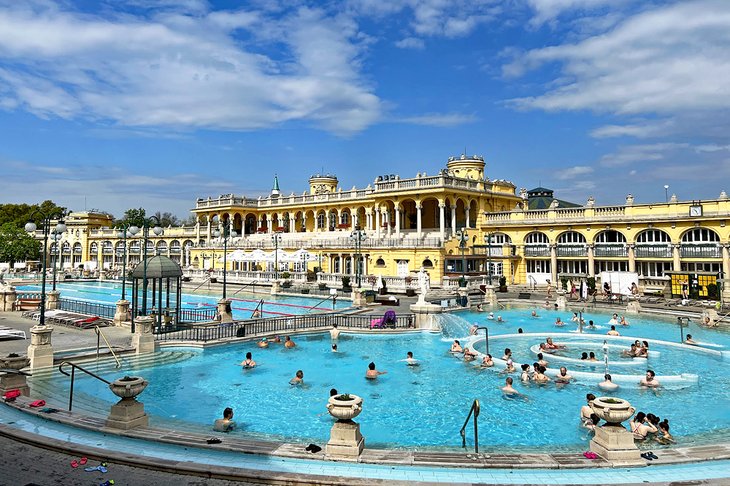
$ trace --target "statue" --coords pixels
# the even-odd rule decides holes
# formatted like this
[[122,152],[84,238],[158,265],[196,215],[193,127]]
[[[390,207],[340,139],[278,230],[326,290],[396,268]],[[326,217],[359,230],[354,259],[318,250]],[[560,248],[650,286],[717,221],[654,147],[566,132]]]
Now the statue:
[[421,268],[418,275],[418,284],[420,289],[418,303],[421,304],[425,304],[425,297],[430,287],[430,279],[423,266]]

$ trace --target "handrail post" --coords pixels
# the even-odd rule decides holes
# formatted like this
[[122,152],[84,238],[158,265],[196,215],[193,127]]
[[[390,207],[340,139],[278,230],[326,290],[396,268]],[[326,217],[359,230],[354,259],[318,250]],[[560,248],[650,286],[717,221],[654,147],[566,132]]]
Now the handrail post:
[[71,381],[69,399],[69,411],[72,411],[73,395],[75,379],[75,368],[76,367],[72,366],[71,377]]

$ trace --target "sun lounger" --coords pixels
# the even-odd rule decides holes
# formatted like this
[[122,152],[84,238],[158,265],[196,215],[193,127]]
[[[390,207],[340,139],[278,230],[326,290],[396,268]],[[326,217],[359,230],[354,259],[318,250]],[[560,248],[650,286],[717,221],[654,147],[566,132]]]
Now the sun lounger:
[[0,339],[27,339],[25,331],[11,328],[4,326],[0,326]]

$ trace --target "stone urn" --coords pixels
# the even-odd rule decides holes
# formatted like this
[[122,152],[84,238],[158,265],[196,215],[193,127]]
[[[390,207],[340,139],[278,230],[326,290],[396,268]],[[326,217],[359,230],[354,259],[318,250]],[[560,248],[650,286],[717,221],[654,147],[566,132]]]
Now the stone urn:
[[0,358],[0,369],[11,370],[20,370],[30,365],[30,359],[26,356],[20,356],[11,354],[6,357]]
[[621,422],[627,420],[633,416],[635,412],[635,408],[631,406],[629,402],[620,398],[610,397],[597,397],[590,405],[595,414],[600,418],[606,422],[608,426],[620,426]]
[[356,395],[343,394],[330,397],[327,404],[327,409],[331,416],[343,421],[350,420],[358,416],[361,412],[363,399]]
[[140,377],[132,377],[126,376],[116,380],[109,384],[109,387],[114,394],[123,399],[133,399],[141,393],[148,386],[148,381]]

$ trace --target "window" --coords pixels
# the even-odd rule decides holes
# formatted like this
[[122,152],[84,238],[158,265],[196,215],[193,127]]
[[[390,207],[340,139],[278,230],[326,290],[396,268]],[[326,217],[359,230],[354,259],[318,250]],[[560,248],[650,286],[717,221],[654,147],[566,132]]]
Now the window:
[[376,266],[380,267],[384,267],[385,266],[385,262],[383,258],[381,257],[379,257],[376,261]]
[[427,258],[422,261],[422,266],[425,268],[433,268],[433,264],[431,260]]
[[641,232],[636,238],[637,243],[667,243],[671,242],[671,238],[666,232],[659,230],[647,230]]
[[681,265],[681,270],[691,272],[706,272],[719,273],[721,270],[721,263],[717,262],[683,262]]
[[558,238],[557,241],[558,244],[577,244],[586,243],[585,237],[581,234],[577,232],[573,231],[563,232]]
[[525,239],[525,244],[542,244],[546,245],[549,244],[549,240],[547,236],[543,233],[537,232],[533,232],[528,235]]
[[595,274],[599,274],[600,272],[621,271],[628,271],[628,262],[624,261],[596,261],[594,267]]
[[702,228],[696,228],[692,230],[685,233],[682,237],[682,242],[687,243],[698,243],[715,242],[719,242],[719,238],[717,234],[713,231],[708,229]]
[[557,265],[557,274],[576,274],[583,275],[587,274],[587,261],[583,260],[582,261],[570,260],[558,260]]
[[659,277],[663,276],[666,272],[672,270],[672,262],[636,262],[636,270],[639,275],[645,277]]
[[603,231],[598,234],[595,239],[595,243],[625,243],[626,239],[623,234],[617,231],[613,230],[606,230],[608,231]]
[[546,260],[527,260],[526,263],[528,273],[551,273],[550,261]]
[[317,228],[320,229],[324,229],[326,226],[326,217],[324,213],[319,213],[317,216]]

